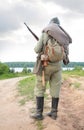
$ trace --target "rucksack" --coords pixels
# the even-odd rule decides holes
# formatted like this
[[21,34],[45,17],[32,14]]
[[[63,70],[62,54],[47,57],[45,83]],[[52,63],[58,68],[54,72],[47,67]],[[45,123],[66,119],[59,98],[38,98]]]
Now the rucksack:
[[48,56],[48,60],[51,62],[57,62],[63,60],[64,56],[65,56],[64,47],[60,45],[59,44],[54,38],[49,38],[46,45],[45,44],[45,49],[44,53]]

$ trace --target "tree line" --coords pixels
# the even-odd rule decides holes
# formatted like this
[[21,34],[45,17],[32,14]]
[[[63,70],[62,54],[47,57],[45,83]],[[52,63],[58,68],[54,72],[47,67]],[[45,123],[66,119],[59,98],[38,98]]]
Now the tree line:
[[[20,67],[18,68],[22,67],[20,68],[27,68],[25,67],[29,68],[27,67],[31,68],[34,67],[35,63],[36,62],[5,62],[5,64],[12,68]],[[62,64],[62,67],[69,67],[73,68],[77,66],[79,66],[84,67],[84,62],[71,62],[67,65]]]
[[5,62],[5,65],[6,63],[9,67],[13,68],[17,68],[17,67],[21,68],[25,68],[28,67],[26,68],[31,67],[31,68],[34,67],[35,63],[36,62]]
[[84,62],[71,62],[67,65],[62,64],[63,67],[69,67],[73,68],[77,66],[84,67]]

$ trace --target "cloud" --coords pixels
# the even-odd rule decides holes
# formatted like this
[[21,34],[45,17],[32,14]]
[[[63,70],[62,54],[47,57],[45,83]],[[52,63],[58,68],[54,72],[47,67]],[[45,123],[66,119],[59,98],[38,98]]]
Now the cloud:
[[[66,20],[70,21],[73,18],[82,17],[82,13],[81,14],[77,12],[82,12],[83,12],[84,8],[82,8],[84,2],[82,1],[84,0],[69,0],[71,1],[63,0],[51,0],[47,1],[41,0],[33,0],[29,1],[25,0],[13,0],[15,1],[9,0],[4,0],[1,2],[0,11],[0,32],[1,36],[3,33],[5,36],[6,32],[11,32],[17,30],[21,27],[24,22],[26,22],[29,24],[27,25],[35,26],[40,28],[41,27],[45,25],[42,23],[47,23],[48,19],[49,21],[51,17],[53,17],[58,16],[66,21]],[[75,12],[72,12],[72,10],[75,10]],[[76,1],[76,5],[75,3]],[[67,18],[68,16],[68,20]],[[52,3],[49,3],[50,2]]]
[[[54,2],[52,3],[57,4],[63,7],[64,8],[71,10],[76,11],[80,13],[84,13],[84,0],[48,0],[49,3],[50,2]],[[41,0],[44,1],[45,1],[45,0]],[[46,1],[46,2],[47,2],[47,1]]]
[[18,20],[16,15],[15,15],[13,11],[11,13],[11,10],[7,10],[9,11],[4,11],[2,14],[0,11],[0,19],[1,17],[0,24],[0,32],[2,33],[6,32],[17,29],[18,27],[19,29],[19,20]]
[[[35,25],[40,24],[38,25],[43,24],[39,22],[39,20],[42,21],[43,19],[43,22],[46,18],[44,17],[44,13],[45,11],[45,15],[47,15],[45,10],[46,9],[38,5],[40,4],[39,2],[36,4],[33,3],[33,1],[31,2],[24,0],[26,1],[18,2],[14,3],[14,6],[12,3],[10,7],[10,3],[8,4],[7,4],[6,8],[2,9],[4,8],[0,8],[0,20],[1,18],[0,23],[0,33],[5,33],[11,31],[16,30],[21,27],[21,23],[22,24],[26,21],[30,24],[32,25],[33,23],[34,25],[37,24]],[[9,5],[9,9],[8,7]],[[44,12],[43,11],[44,9]]]

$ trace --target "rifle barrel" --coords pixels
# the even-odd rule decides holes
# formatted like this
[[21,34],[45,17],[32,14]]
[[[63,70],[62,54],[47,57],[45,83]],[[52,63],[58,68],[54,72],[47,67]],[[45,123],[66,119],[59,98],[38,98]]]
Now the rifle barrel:
[[39,39],[34,32],[30,29],[26,23],[23,24],[25,24],[27,28],[35,38],[38,42]]

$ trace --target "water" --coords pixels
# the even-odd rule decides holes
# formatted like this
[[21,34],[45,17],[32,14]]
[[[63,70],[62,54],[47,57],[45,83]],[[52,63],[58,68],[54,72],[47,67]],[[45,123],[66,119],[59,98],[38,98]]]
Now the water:
[[[15,71],[13,72],[22,72],[23,68],[9,68],[12,69]],[[31,73],[33,70],[33,68],[29,68],[29,67],[26,69],[31,69]]]
[[[22,72],[23,68],[11,68],[9,69],[14,69],[14,72]],[[61,69],[64,71],[67,70],[73,70],[75,68],[71,67],[65,67]],[[29,68],[31,67],[27,68],[27,69],[31,69],[31,72],[33,72],[33,68]],[[82,68],[83,69],[84,71],[84,68]]]
[[69,67],[65,67],[61,69],[64,71],[67,70],[73,70],[75,68]]
[[[73,67],[65,67],[61,69],[64,71],[67,70],[73,70],[75,68]],[[84,68],[81,69],[84,70]]]

